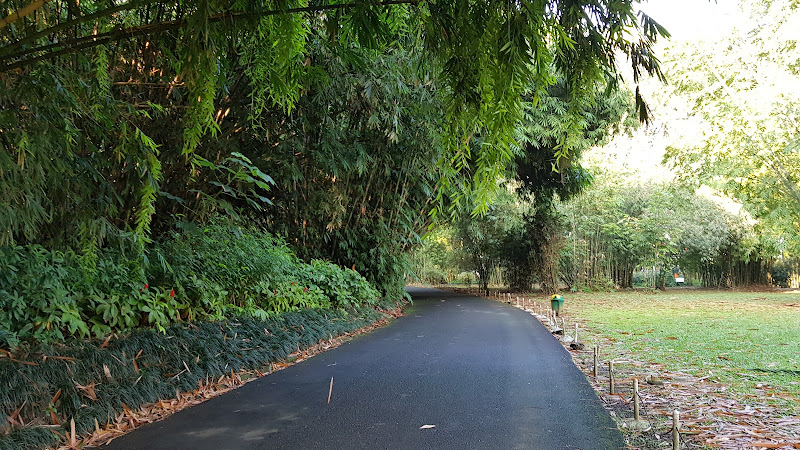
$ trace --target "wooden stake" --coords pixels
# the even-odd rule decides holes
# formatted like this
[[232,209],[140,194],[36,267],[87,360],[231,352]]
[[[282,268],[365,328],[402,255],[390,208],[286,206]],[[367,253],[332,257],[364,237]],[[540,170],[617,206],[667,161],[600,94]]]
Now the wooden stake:
[[77,442],[76,437],[77,439],[74,417],[70,419],[70,448],[73,449],[77,449]]
[[609,393],[613,395],[615,393],[614,376],[614,372],[613,361],[609,361],[608,363],[609,379]]
[[634,378],[634,399],[633,397],[634,405],[634,419],[637,423],[640,419],[639,402],[639,387],[638,378]]
[[680,424],[679,419],[679,413],[676,409],[673,413],[673,427],[672,431],[673,443],[673,450],[680,450],[680,437],[679,428]]
[[575,327],[575,332],[574,341],[577,345],[578,341],[578,325],[576,322]]
[[334,377],[332,377],[331,380],[330,384],[328,400],[328,404],[330,403],[332,394],[332,389],[333,385]]
[[593,375],[596,379],[598,371],[598,366],[599,348],[596,344],[593,348]]

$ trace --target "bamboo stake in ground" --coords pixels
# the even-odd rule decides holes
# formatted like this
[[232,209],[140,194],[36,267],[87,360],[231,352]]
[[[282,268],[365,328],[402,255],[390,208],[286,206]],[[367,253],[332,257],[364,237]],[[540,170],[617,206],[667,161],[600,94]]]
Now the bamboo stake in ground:
[[679,419],[679,413],[676,409],[673,413],[673,427],[672,431],[673,443],[673,450],[680,450],[680,439],[679,428],[680,424]]
[[634,378],[634,399],[633,397],[634,405],[634,419],[637,424],[640,420],[639,401],[639,389],[638,378]]
[[593,377],[597,378],[598,368],[599,348],[596,344],[593,348]]
[[609,361],[608,363],[609,379],[609,393],[613,395],[614,393],[615,395],[614,373],[613,361]]

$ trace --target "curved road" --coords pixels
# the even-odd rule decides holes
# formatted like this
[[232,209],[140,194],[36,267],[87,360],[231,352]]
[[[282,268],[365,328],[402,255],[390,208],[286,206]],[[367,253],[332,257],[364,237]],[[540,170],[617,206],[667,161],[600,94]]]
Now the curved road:
[[[583,375],[572,363],[568,352],[528,313],[501,303],[438,290],[409,288],[415,302],[404,315],[385,327],[301,363],[252,382],[245,386],[114,440],[109,449],[251,449],[270,448],[315,449],[322,448],[415,449],[438,448],[612,449],[625,448],[624,440]],[[334,380],[331,403],[327,403],[331,376]]]

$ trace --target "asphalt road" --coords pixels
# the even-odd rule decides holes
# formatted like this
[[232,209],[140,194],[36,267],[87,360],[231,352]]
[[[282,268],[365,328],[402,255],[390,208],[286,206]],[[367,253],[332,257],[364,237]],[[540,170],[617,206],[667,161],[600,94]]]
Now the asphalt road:
[[[373,449],[481,448],[570,449],[616,449],[625,447],[622,437],[581,372],[572,363],[568,353],[535,318],[521,310],[497,302],[431,289],[410,289],[415,304],[391,324],[303,362],[250,383],[238,389],[133,432],[112,442],[111,449],[254,449],[259,448],[330,449],[364,448]],[[334,380],[331,402],[327,403],[331,376]],[[425,424],[436,427],[421,429]]]

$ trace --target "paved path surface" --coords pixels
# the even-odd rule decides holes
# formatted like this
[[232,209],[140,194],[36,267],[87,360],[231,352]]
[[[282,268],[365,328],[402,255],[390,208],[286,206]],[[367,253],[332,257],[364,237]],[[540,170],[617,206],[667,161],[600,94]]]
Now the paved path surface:
[[[551,450],[560,449],[624,449],[624,440],[581,372],[573,366],[568,352],[530,314],[498,302],[431,289],[409,289],[416,303],[402,316],[387,326],[306,361],[250,383],[238,389],[133,432],[112,442],[110,449],[254,449],[258,448],[315,449],[321,448],[340,449],[517,448]],[[327,403],[331,376],[334,380],[331,403]],[[424,425],[436,425],[429,429],[419,429]]]

